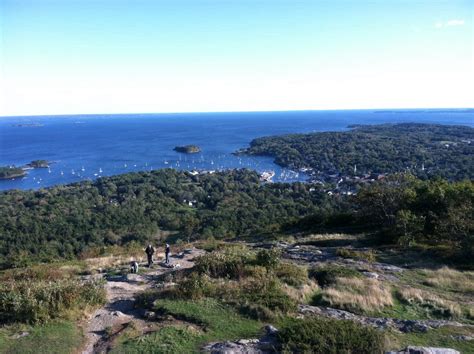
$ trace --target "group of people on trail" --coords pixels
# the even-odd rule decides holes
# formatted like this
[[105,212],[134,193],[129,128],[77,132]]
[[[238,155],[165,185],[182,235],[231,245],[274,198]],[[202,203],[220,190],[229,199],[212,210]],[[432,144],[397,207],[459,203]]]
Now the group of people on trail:
[[[155,252],[155,251],[154,247],[150,244],[149,243],[145,250],[145,252],[147,256],[148,267],[152,267],[151,266],[153,263],[153,256]],[[165,263],[168,264],[169,264],[170,247],[170,245],[166,243],[165,248]]]

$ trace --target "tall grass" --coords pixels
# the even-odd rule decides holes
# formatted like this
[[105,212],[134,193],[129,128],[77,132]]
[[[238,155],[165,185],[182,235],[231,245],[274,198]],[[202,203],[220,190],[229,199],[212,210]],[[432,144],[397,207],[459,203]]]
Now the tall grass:
[[105,301],[105,293],[102,282],[92,281],[82,282],[78,280],[70,279],[60,279],[55,281],[45,280],[13,280],[0,283],[0,322],[20,322],[33,324],[38,323],[45,323],[52,319],[68,317],[76,311],[81,311],[88,306],[93,306],[101,304]]
[[474,295],[474,272],[470,271],[466,271],[462,272],[447,267],[443,267],[437,270],[425,270],[423,271],[427,278],[425,282],[428,285],[433,287],[438,288]]
[[334,307],[357,312],[368,313],[384,309],[384,307],[393,305],[393,299],[390,289],[377,280],[364,278],[337,278],[336,282],[332,285],[323,289],[321,293],[316,297],[315,302],[321,304],[325,304]]
[[453,317],[458,317],[462,314],[462,310],[459,304],[452,301],[446,300],[430,292],[419,289],[413,288],[403,288],[398,290],[398,295],[400,296],[401,300],[413,305],[421,307],[425,309],[429,312],[436,316],[452,318]]

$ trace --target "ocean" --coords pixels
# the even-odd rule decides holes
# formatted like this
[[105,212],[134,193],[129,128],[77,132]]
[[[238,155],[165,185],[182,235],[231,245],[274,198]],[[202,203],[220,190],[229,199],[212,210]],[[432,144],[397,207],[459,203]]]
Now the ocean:
[[[294,133],[347,130],[350,124],[374,124],[408,122],[466,125],[474,127],[474,110],[346,110],[342,111],[311,111],[157,114],[91,115],[0,117],[0,166],[16,165],[21,166],[33,160],[42,159],[52,162],[50,169],[30,169],[26,177],[9,180],[0,180],[0,190],[19,189],[35,189],[135,171],[146,171],[164,168],[174,168],[182,170],[220,170],[236,168],[249,168],[261,172],[270,170],[275,171],[275,181],[304,181],[307,176],[274,165],[272,157],[256,157],[236,156],[231,153],[246,146],[256,137]],[[174,146],[192,144],[202,147],[201,154],[184,154],[173,151]]]

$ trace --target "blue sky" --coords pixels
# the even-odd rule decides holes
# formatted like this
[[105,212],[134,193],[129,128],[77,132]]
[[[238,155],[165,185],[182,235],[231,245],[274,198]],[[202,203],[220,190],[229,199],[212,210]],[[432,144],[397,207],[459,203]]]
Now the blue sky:
[[474,0],[419,1],[407,0],[260,1],[140,0],[0,0],[0,115],[163,112],[322,109],[442,107],[474,107]]

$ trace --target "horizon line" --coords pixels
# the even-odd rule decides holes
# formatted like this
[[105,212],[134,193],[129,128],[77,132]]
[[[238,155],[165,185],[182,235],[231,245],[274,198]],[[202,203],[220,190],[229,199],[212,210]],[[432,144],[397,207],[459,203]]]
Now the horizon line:
[[251,113],[269,113],[302,112],[347,111],[394,111],[417,110],[430,110],[434,111],[445,110],[453,111],[474,110],[474,106],[472,107],[417,107],[395,108],[385,107],[387,108],[353,108],[331,109],[299,109],[277,110],[258,110],[214,111],[194,111],[172,112],[139,112],[117,113],[70,113],[48,114],[35,114],[31,115],[27,114],[9,115],[0,115],[0,119],[5,118],[37,117],[53,117],[76,116],[93,116],[108,115],[112,116],[123,115],[170,115],[193,114],[208,114]]

